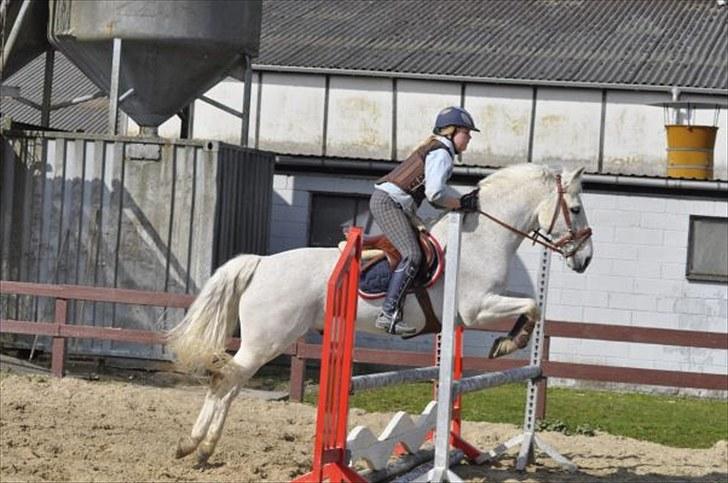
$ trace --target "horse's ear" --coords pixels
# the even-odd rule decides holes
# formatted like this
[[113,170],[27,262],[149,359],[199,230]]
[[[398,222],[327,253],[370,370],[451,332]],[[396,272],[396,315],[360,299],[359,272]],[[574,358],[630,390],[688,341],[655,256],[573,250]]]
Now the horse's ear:
[[573,171],[567,171],[562,175],[564,187],[567,191],[572,191],[581,192],[581,181],[583,172],[585,171],[585,167],[580,167]]

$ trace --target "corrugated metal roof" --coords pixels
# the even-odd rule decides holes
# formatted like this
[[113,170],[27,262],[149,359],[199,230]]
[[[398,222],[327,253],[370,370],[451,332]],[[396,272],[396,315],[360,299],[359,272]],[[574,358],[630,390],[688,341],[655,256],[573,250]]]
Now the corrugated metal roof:
[[[672,86],[728,90],[728,8],[712,0],[455,0],[439,3],[428,0],[307,0],[264,0],[260,55],[254,63],[260,65],[473,77],[519,81],[577,82],[613,85]],[[51,127],[89,132],[105,132],[107,101],[99,99],[52,112]],[[96,92],[96,87],[59,52],[55,54],[53,103]],[[42,54],[2,84],[21,87],[21,95],[39,104],[42,94],[44,59]],[[40,124],[40,112],[11,99],[3,98],[0,110],[20,122]]]
[[[108,123],[108,99],[102,98],[51,111],[50,128],[93,133],[102,133],[106,131]],[[87,77],[60,52],[56,50],[54,58],[54,71],[51,104],[67,101],[81,96],[94,94],[99,90]],[[42,104],[44,79],[45,55],[44,53],[26,65],[12,76],[3,81],[3,85],[20,87],[20,95],[37,104]],[[40,126],[41,118],[40,111],[11,98],[3,97],[0,112],[16,121]]]
[[266,0],[264,4],[260,54],[255,63],[261,65],[310,67],[528,80],[707,88],[728,90],[728,7],[720,6],[713,0],[530,0],[465,0],[434,3],[429,0],[341,0],[334,2],[327,0],[292,1]]

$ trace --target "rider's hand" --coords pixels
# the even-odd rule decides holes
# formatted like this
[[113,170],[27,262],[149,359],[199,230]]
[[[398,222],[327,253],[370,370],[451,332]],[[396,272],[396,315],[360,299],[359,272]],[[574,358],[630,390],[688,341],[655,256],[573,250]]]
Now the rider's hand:
[[478,188],[460,197],[460,207],[459,209],[465,212],[475,212],[479,210],[478,203],[478,198],[479,188]]

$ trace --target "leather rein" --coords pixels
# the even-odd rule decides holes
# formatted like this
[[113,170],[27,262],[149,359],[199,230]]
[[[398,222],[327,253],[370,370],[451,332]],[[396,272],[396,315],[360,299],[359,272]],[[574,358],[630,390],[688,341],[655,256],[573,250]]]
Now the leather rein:
[[[548,249],[560,254],[566,258],[573,256],[592,235],[592,231],[590,227],[583,228],[579,230],[574,230],[569,210],[564,199],[565,192],[561,182],[561,176],[556,174],[557,192],[558,198],[549,228],[545,235],[538,229],[534,230],[532,234],[527,233],[516,228],[479,209],[478,213],[509,230],[531,240],[534,244],[538,243]],[[560,211],[562,213],[568,230],[567,234],[555,241],[550,238],[551,233],[555,225]]]

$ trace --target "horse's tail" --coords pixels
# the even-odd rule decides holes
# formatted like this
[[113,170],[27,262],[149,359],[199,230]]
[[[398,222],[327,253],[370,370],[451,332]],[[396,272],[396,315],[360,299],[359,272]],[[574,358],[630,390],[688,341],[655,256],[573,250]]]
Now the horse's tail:
[[238,317],[238,309],[240,297],[248,285],[262,257],[254,255],[241,255],[220,266],[206,283],[181,322],[167,333],[165,337],[168,348],[174,352],[176,365],[182,370],[190,372],[199,372],[205,369],[217,372],[227,361],[230,357],[225,351],[226,340],[233,333]]

